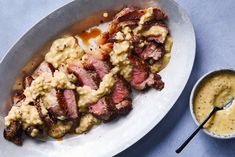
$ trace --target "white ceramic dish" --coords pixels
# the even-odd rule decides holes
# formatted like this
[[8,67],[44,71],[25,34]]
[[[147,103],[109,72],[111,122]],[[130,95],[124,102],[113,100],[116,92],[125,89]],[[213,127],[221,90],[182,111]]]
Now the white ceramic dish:
[[[221,70],[216,70],[209,72],[205,74],[198,80],[194,86],[192,92],[191,90],[190,101],[190,111],[192,116],[195,123],[199,126],[200,124],[197,120],[193,109],[193,105],[194,97],[203,80],[204,80],[212,75],[220,72],[227,71],[234,73],[235,73],[235,71],[231,69],[219,69]],[[228,139],[235,138],[235,133],[226,135],[220,135],[207,131],[209,130],[203,129],[202,129],[206,134],[212,137],[220,139]]]
[[[107,0],[81,0],[72,2],[49,15],[37,24],[20,39],[5,56],[0,66],[0,103],[3,104],[8,100],[12,86],[17,76],[19,76],[22,68],[32,57],[38,51],[43,47],[50,45],[50,41],[56,38],[58,34],[65,32],[66,28],[78,21],[80,21],[74,29],[82,30],[98,23],[102,17],[103,12],[106,11],[113,13],[119,10],[124,6],[152,7],[157,6],[164,10],[170,18],[168,23],[174,43],[172,51],[172,57],[168,66],[160,73],[166,85],[164,89],[160,92],[152,90],[143,94],[134,93],[134,98],[133,100],[134,108],[130,114],[112,123],[104,124],[92,129],[88,134],[77,136],[67,137],[62,141],[55,141],[51,140],[47,142],[40,142],[28,138],[24,143],[23,147],[18,147],[0,137],[0,152],[1,156],[21,157],[19,156],[30,157],[33,155],[35,157],[43,156],[58,157],[67,156],[71,157],[80,156],[84,157],[89,156],[96,156],[109,157],[114,155],[127,148],[136,142],[151,130],[167,113],[172,107],[180,95],[186,84],[191,72],[194,61],[195,53],[195,36],[193,28],[189,18],[184,10],[173,0]],[[5,116],[6,106],[0,105],[0,115]],[[4,126],[1,124],[0,131],[2,133]]]

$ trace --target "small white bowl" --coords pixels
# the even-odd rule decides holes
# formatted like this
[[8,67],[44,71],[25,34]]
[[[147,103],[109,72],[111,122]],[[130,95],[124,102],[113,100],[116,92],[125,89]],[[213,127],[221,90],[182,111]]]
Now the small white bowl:
[[[207,78],[212,75],[220,72],[224,72],[228,71],[234,73],[235,73],[235,70],[231,69],[218,69],[220,70],[215,70],[207,73],[202,76],[196,83],[193,88],[191,92],[190,99],[190,103],[189,101],[190,107],[190,111],[194,121],[199,127],[200,123],[198,122],[194,112],[193,107],[194,103],[193,105],[195,95],[202,82]],[[235,138],[235,132],[231,134],[224,135],[220,135],[207,131],[209,130],[203,129],[202,129],[206,134],[212,137],[220,139],[228,139]]]

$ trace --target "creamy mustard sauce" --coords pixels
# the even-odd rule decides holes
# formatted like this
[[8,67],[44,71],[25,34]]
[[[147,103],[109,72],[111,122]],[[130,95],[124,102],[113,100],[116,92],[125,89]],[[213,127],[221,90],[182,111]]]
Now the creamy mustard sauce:
[[51,47],[49,52],[46,54],[45,59],[48,62],[52,64],[55,68],[59,67],[60,64],[68,64],[77,59],[79,59],[84,55],[84,51],[82,50],[78,44],[76,39],[74,37],[70,36],[62,38],[61,38],[54,41]]
[[167,36],[168,32],[164,27],[156,25],[157,26],[153,26],[149,29],[148,30],[143,32],[142,35],[145,36],[161,36],[164,40],[164,42]]
[[96,125],[100,123],[100,122],[101,121],[96,118],[91,114],[86,114],[82,116],[80,120],[80,124],[79,125],[75,130],[76,133],[79,134],[86,132],[94,125]]
[[65,133],[67,133],[71,128],[73,123],[70,121],[65,122],[63,121],[58,121],[56,124],[51,127],[50,128],[48,131],[48,135],[54,138],[58,138],[56,139],[63,137]]
[[109,93],[115,82],[115,80],[114,76],[119,70],[119,68],[118,67],[114,67],[109,73],[105,75],[97,90],[94,90],[87,86],[79,87],[77,87],[77,92],[78,92],[80,97],[78,102],[79,110],[83,112],[86,111],[86,110],[88,106],[89,105],[98,101],[100,98],[108,93]]
[[153,17],[153,8],[151,7],[145,10],[144,11],[144,15],[142,15],[139,22],[138,21],[138,26],[132,31],[137,34],[140,32],[141,32],[142,28],[143,28],[143,24],[148,21],[150,21]]
[[[235,96],[235,74],[230,72],[222,72],[214,74],[202,82],[202,83],[200,87],[195,96],[194,103],[194,112],[199,123],[201,123],[208,115],[212,110],[214,106],[212,105],[221,106],[222,106],[231,99],[231,97]],[[233,102],[233,104],[228,108],[224,110],[218,111],[215,114],[207,123],[204,127],[209,131],[219,135],[224,135],[228,134],[233,133],[235,132],[235,102]]]
[[35,106],[30,106],[32,105],[23,104],[25,105],[17,106],[13,106],[10,111],[7,117],[5,117],[5,125],[8,126],[9,126],[12,121],[21,120],[23,127],[25,130],[28,126],[41,125],[44,123],[41,120],[37,110]]
[[113,49],[110,54],[110,60],[112,64],[119,67],[120,69],[120,73],[126,80],[130,80],[131,76],[131,72],[132,66],[128,58],[128,54],[130,50],[131,46],[130,42],[128,41],[121,41],[123,42],[115,43],[114,44]]

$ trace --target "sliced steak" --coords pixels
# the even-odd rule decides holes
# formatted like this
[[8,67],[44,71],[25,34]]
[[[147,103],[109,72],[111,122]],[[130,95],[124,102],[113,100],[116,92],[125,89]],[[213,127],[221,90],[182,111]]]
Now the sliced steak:
[[132,67],[131,80],[131,84],[134,88],[136,84],[137,85],[141,83],[148,78],[149,74],[149,70],[146,64],[143,62],[133,57],[134,58],[130,58],[130,60],[133,66]]
[[140,18],[144,13],[137,10],[138,9],[132,8],[126,8],[122,9],[117,15],[116,13],[115,19],[119,20],[118,21],[118,22],[129,21],[135,20],[139,20]]
[[95,70],[86,70],[89,75],[95,83],[97,85],[97,89],[99,85],[102,80],[99,76],[98,73],[97,74]]
[[92,56],[89,56],[88,58],[88,62],[93,66],[96,72],[101,79],[107,74],[109,73],[110,69],[109,65],[104,61],[98,59]]
[[149,87],[153,87],[159,90],[163,89],[164,87],[164,83],[161,79],[160,75],[156,74],[154,74],[150,73],[148,66],[143,62],[142,61],[135,58],[136,57],[131,56],[130,59],[131,62],[133,66],[132,67],[131,82],[131,86],[138,90],[143,90],[148,88]]
[[131,99],[127,99],[125,100],[124,100],[119,103],[115,105],[115,107],[119,115],[124,115],[129,113],[132,109],[132,100]]
[[84,68],[79,67],[75,65],[72,65],[68,67],[68,71],[71,73],[75,74],[77,78],[78,78],[81,85],[85,85],[91,87],[91,88],[96,90],[97,88],[98,90],[98,87],[95,82],[89,74]]
[[154,74],[154,81],[155,79],[154,84],[154,88],[160,90],[162,90],[164,87],[164,82],[162,80],[160,75],[158,74]]
[[34,72],[32,76],[34,77],[38,77],[39,76],[43,73],[47,75],[52,75],[52,74],[54,70],[53,66],[50,64],[44,61],[44,62],[41,63]]
[[34,79],[33,78],[30,74],[29,76],[26,76],[24,80],[24,88],[29,87]]
[[138,90],[142,90],[146,89],[150,87],[153,87],[159,90],[162,90],[164,87],[164,83],[161,79],[160,75],[156,74],[150,74],[148,78],[141,83],[139,84],[135,84],[134,87]]
[[78,112],[77,101],[75,92],[72,90],[67,90],[67,89],[63,91],[63,94],[66,107],[67,113],[67,117],[71,119],[75,119],[78,118],[79,114]]
[[55,119],[54,121],[53,119],[49,114],[47,111],[47,110],[44,105],[41,99],[39,98],[38,98],[35,103],[35,106],[38,112],[40,117],[43,121],[46,126],[51,126],[55,123]]
[[142,59],[147,60],[152,59],[156,61],[157,61],[162,58],[162,57],[165,53],[165,51],[164,47],[159,45],[158,47],[155,43],[150,43],[139,55]]
[[64,119],[66,115],[66,113],[63,109],[63,104],[60,103],[61,98],[61,94],[60,91],[55,90],[57,89],[52,89],[50,93],[49,93],[45,96],[44,101],[43,103],[47,104],[46,107],[50,114],[54,117],[58,119]]
[[103,97],[94,104],[89,106],[89,112],[93,114],[93,115],[99,119],[100,119],[107,122],[108,121],[109,121],[113,119],[115,114],[113,106],[111,105],[108,97]]
[[17,145],[22,145],[22,137],[21,137],[23,132],[22,128],[22,124],[18,122],[12,122],[9,126],[4,129],[4,138],[12,142]]
[[153,10],[154,16],[156,20],[166,20],[167,19],[167,15],[161,10],[157,8],[154,8]]
[[116,78],[116,80],[115,84],[112,89],[110,95],[113,103],[119,103],[128,97],[131,91],[131,89],[128,83],[122,78],[121,79],[119,75],[119,78]]

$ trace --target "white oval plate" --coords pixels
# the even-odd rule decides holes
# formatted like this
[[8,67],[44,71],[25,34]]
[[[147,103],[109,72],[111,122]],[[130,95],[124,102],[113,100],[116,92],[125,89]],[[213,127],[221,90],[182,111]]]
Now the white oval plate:
[[[172,107],[181,93],[186,84],[191,72],[194,61],[195,53],[195,36],[193,28],[189,18],[184,10],[177,5],[173,0],[117,0],[78,0],[70,3],[54,12],[42,20],[23,36],[12,48],[3,59],[0,66],[0,103],[4,104],[9,97],[12,86],[16,78],[20,73],[21,69],[44,44],[53,39],[67,27],[78,21],[82,21],[76,29],[83,29],[98,23],[101,18],[104,11],[115,11],[119,10],[124,6],[129,6],[150,7],[158,6],[166,12],[169,17],[169,25],[174,43],[172,51],[172,56],[170,64],[160,73],[165,83],[165,88],[160,92],[152,90],[142,94],[135,94],[133,102],[134,108],[129,115],[111,123],[104,124],[92,129],[89,133],[79,136],[67,137],[62,141],[56,141],[40,142],[27,138],[24,143],[23,147],[19,147],[3,139],[3,136],[0,136],[0,152],[1,156],[22,157],[43,157],[47,156],[54,157],[60,157],[64,156],[75,157],[97,156],[108,157],[116,154],[127,148],[136,142],[151,130],[167,113]],[[0,115],[4,116],[6,108],[4,105],[0,105]],[[4,128],[1,124],[0,130],[1,134]]]

